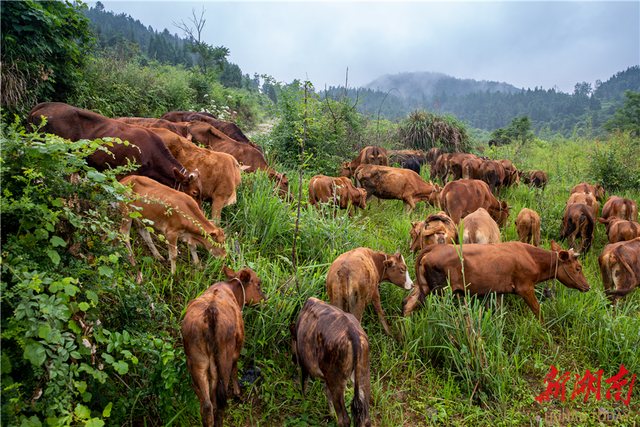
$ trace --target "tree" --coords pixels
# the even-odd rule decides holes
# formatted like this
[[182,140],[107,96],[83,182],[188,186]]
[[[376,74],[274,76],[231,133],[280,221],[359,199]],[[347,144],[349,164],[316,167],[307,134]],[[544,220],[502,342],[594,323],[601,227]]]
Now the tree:
[[640,93],[627,90],[624,95],[627,98],[623,107],[619,108],[615,113],[613,118],[605,123],[602,127],[606,130],[612,132],[616,130],[630,131],[633,136],[640,137]]
[[493,140],[498,141],[499,145],[510,143],[516,140],[519,140],[525,142],[533,139],[534,135],[531,129],[532,122],[528,115],[523,115],[525,116],[512,118],[511,124],[504,128],[495,129],[489,137]]
[[220,76],[220,81],[225,87],[229,88],[233,87],[238,88],[242,88],[242,75],[241,70],[239,66],[235,64],[227,62],[224,66],[222,73]]
[[216,67],[219,71],[223,71],[226,62],[226,58],[230,53],[229,49],[223,46],[214,47],[206,43],[201,40],[202,32],[206,22],[204,15],[206,11],[203,7],[200,17],[198,18],[193,8],[192,13],[193,17],[188,19],[195,25],[195,30],[183,21],[179,23],[173,22],[173,25],[180,29],[189,37],[193,44],[187,46],[191,52],[197,54],[198,64],[203,75],[207,75],[208,67]]

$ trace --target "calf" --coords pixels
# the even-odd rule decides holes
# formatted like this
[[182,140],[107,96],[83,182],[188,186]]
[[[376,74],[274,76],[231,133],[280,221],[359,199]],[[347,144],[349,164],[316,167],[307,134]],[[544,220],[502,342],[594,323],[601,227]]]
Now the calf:
[[415,208],[415,204],[421,201],[428,201],[432,196],[435,190],[434,186],[426,182],[416,173],[410,170],[374,165],[365,164],[358,167],[355,172],[356,186],[364,188],[367,192],[368,198],[375,196],[381,199],[398,199],[403,201],[406,214],[410,215]]
[[502,164],[496,161],[490,160],[484,160],[480,165],[478,172],[479,179],[485,182],[489,185],[492,194],[500,194],[502,186],[506,176],[507,176],[506,171]]
[[486,210],[482,208],[478,208],[475,212],[463,218],[463,244],[476,244],[499,243],[501,242],[500,231],[498,226]]
[[349,213],[352,217],[355,208],[366,209],[366,201],[367,195],[366,190],[355,187],[348,178],[344,177],[333,178],[323,175],[315,175],[309,182],[309,204],[313,206],[319,203],[331,203],[337,206],[341,209],[350,209]]
[[480,179],[479,171],[484,159],[479,158],[466,158],[462,163],[462,179]]
[[357,168],[361,165],[368,164],[385,166],[389,166],[389,161],[386,149],[375,146],[368,146],[363,149],[355,159],[350,162],[343,162],[340,172],[340,176],[349,178],[353,177]]
[[517,216],[515,223],[520,242],[532,244],[537,247],[540,245],[540,234],[541,224],[539,216],[535,211],[525,208],[523,208]]
[[[425,296],[434,292],[440,292],[449,285],[453,292],[467,292],[471,295],[483,296],[491,293],[498,294],[515,294],[521,296],[534,314],[541,321],[539,306],[534,289],[535,284],[555,278],[568,287],[585,292],[591,289],[582,271],[582,267],[577,259],[579,255],[572,250],[566,251],[552,240],[550,251],[519,242],[508,242],[497,244],[472,244],[459,247],[451,245],[434,245],[423,249],[416,259],[417,286],[419,287],[419,301],[424,302]],[[460,257],[460,250],[464,261],[464,272]]]
[[[196,251],[196,245],[202,245],[216,257],[226,257],[226,252],[224,248],[225,238],[223,230],[214,226],[204,215],[193,199],[183,193],[174,190],[146,177],[133,175],[124,178],[119,182],[125,186],[131,185],[133,195],[132,200],[126,203],[121,201],[121,208],[125,214],[120,231],[124,238],[124,243],[130,254],[130,261],[135,266],[135,261],[129,238],[131,226],[134,219],[127,212],[138,212],[142,216],[134,220],[140,225],[139,232],[148,245],[155,258],[164,261],[163,257],[159,254],[146,227],[139,219],[145,219],[153,221],[153,228],[161,232],[166,236],[169,249],[171,268],[171,275],[176,273],[175,261],[177,257],[177,243],[178,239],[187,243],[195,265],[200,264]],[[138,280],[142,279],[139,273]]]
[[640,238],[636,238],[630,241],[625,241],[607,245],[598,260],[606,293],[611,301],[615,303],[619,299],[627,295],[634,290],[636,286],[640,285]]
[[578,184],[571,189],[570,194],[579,193],[584,193],[593,195],[598,201],[603,202],[605,194],[604,188],[600,185],[592,185],[585,182],[581,182],[583,183]]
[[355,427],[368,427],[372,425],[369,413],[370,383],[369,358],[369,340],[357,319],[351,314],[345,312],[316,298],[310,297],[305,303],[295,324],[290,324],[292,352],[292,362],[299,365],[301,369],[301,390],[304,398],[309,375],[325,381],[323,391],[329,403],[331,413],[337,412],[338,426],[349,427],[351,422],[345,406],[344,395],[348,379],[352,380],[354,387],[354,395],[351,407],[351,412]]
[[403,256],[398,251],[393,255],[389,255],[383,252],[375,252],[367,248],[359,248],[340,255],[331,265],[327,274],[326,282],[329,300],[331,304],[355,316],[357,320],[361,321],[365,308],[369,303],[373,304],[374,310],[378,315],[385,332],[389,335],[391,334],[381,306],[378,285],[383,282],[390,282],[408,291],[414,286],[409,276]]
[[458,236],[457,229],[451,218],[441,211],[437,214],[429,214],[424,221],[416,221],[412,223],[412,228],[410,232],[411,240],[410,247],[410,251],[414,252],[418,252],[426,246],[434,244],[452,244],[458,241]]
[[544,189],[546,187],[548,179],[546,172],[542,171],[519,171],[520,179],[524,184],[535,187]]
[[593,212],[594,218],[598,217],[599,208],[599,204],[596,199],[592,194],[584,193],[572,193],[567,201],[566,206],[568,206],[574,203],[581,203],[586,205],[590,207]]
[[261,281],[248,266],[237,273],[225,266],[223,270],[227,281],[216,283],[208,288],[201,296],[189,302],[181,326],[184,350],[188,368],[199,403],[203,427],[222,427],[224,414],[227,403],[227,388],[231,378],[233,394],[237,397],[240,393],[237,363],[242,350],[245,335],[242,311],[245,304],[256,305],[267,300],[261,289]]
[[492,218],[497,222],[499,226],[503,226],[508,218],[509,211],[512,207],[507,205],[506,201],[500,202],[493,196],[488,185],[484,181],[467,179],[469,180],[465,180],[448,182],[445,186],[440,195],[440,204],[445,212],[450,216],[454,223],[458,224],[461,218],[475,211],[481,207],[488,211]]
[[505,178],[503,181],[503,187],[509,187],[515,184],[519,184],[520,180],[519,179],[519,174],[517,169],[513,163],[507,159],[501,159],[497,162],[501,163],[505,170]]
[[578,250],[580,252],[589,250],[592,244],[595,226],[595,218],[593,214],[593,210],[586,205],[581,203],[576,203],[567,206],[562,222],[561,239],[567,239],[568,247],[574,247],[576,238],[580,237],[581,241]]
[[604,205],[602,211],[602,218],[616,217],[630,221],[638,222],[638,209],[636,204],[633,200],[616,196],[610,196]]
[[628,221],[615,217],[610,217],[606,219],[602,218],[598,218],[598,221],[606,226],[606,233],[611,244],[623,241],[628,241],[640,236],[640,225],[636,222]]

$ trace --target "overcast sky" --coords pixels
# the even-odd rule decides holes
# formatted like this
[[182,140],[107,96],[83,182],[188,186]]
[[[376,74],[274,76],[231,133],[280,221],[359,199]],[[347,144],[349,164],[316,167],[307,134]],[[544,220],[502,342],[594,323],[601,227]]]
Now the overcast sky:
[[[204,5],[206,22],[202,37],[208,44],[230,48],[229,61],[238,64],[244,74],[269,74],[282,83],[298,79],[311,81],[317,89],[344,84],[347,67],[350,87],[364,86],[381,75],[418,71],[440,72],[459,78],[505,82],[520,88],[553,88],[572,94],[575,83],[585,81],[594,84],[597,79],[605,81],[617,72],[640,63],[640,1],[612,2],[577,1],[569,2],[531,2],[511,1],[489,2],[311,2],[127,1],[103,1],[105,10],[128,14],[159,31],[165,30],[184,36],[171,22],[184,20],[187,24],[194,8],[199,16]],[[94,7],[95,1],[88,0],[88,7]]]

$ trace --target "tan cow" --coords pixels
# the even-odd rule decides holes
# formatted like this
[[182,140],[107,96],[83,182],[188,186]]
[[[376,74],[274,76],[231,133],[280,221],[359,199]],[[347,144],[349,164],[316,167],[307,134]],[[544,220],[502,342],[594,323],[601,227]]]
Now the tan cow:
[[512,207],[507,205],[506,201],[500,202],[494,197],[486,183],[480,180],[473,180],[469,179],[465,180],[448,182],[445,186],[440,196],[440,203],[445,212],[450,216],[454,223],[458,224],[461,218],[475,211],[481,207],[487,210],[491,216],[500,226],[504,225]]
[[501,159],[497,161],[500,162],[506,171],[505,178],[503,182],[503,187],[509,187],[515,184],[519,184],[520,180],[520,176],[516,167],[510,160],[506,159]]
[[227,281],[216,283],[208,288],[201,296],[189,302],[181,326],[181,331],[187,364],[200,405],[201,422],[204,427],[223,426],[224,411],[227,405],[227,390],[230,379],[232,384],[232,392],[236,397],[240,395],[240,388],[238,380],[238,362],[244,342],[245,334],[242,310],[245,305],[257,305],[266,300],[261,288],[261,281],[252,269],[247,267],[237,273],[225,266],[223,270]]
[[381,199],[398,199],[403,201],[406,214],[410,215],[415,208],[415,204],[422,201],[428,201],[433,195],[435,187],[425,181],[416,173],[410,170],[374,165],[361,165],[356,169],[355,174],[356,186],[366,189],[368,200],[371,196],[375,196]]
[[463,237],[462,235],[463,244],[476,244],[501,243],[500,231],[498,226],[488,213],[484,208],[478,208],[477,210],[462,219],[463,225]]
[[588,206],[592,209],[594,218],[598,218],[599,208],[599,204],[596,199],[594,195],[586,193],[572,193],[566,203],[567,208],[571,204],[576,203],[580,203],[584,204]]
[[474,157],[476,158],[469,158],[465,159],[462,163],[462,179],[480,179],[479,171],[482,164],[484,160],[480,158]]
[[610,217],[608,218],[598,218],[598,221],[606,226],[606,233],[611,244],[623,241],[628,241],[640,236],[640,225],[636,222],[623,220],[616,217]]
[[354,394],[351,406],[351,411],[355,427],[371,427],[369,411],[370,387],[369,340],[357,319],[351,314],[343,311],[336,307],[318,299],[311,297],[305,303],[295,324],[290,325],[292,340],[292,361],[301,367],[300,384],[303,397],[306,397],[305,389],[310,376],[324,380],[323,391],[328,401],[331,413],[337,412],[338,427],[349,427],[351,423],[345,404],[345,388],[350,378],[354,386]]
[[410,246],[410,251],[414,252],[418,252],[428,245],[435,244],[452,244],[458,241],[458,237],[457,228],[451,219],[442,211],[436,214],[429,214],[424,221],[418,221],[412,222],[412,228],[410,232],[411,239]]
[[216,220],[220,220],[222,208],[237,202],[236,188],[241,182],[241,172],[249,168],[249,166],[240,166],[237,160],[232,155],[198,147],[186,139],[166,129],[149,128],[161,138],[173,156],[187,168],[192,168],[200,170],[202,185],[202,201],[211,200],[211,217]]
[[540,245],[540,237],[541,223],[538,213],[530,209],[523,208],[517,216],[515,223],[520,242],[532,244],[537,247]]
[[630,241],[625,241],[607,245],[598,260],[606,293],[611,301],[615,303],[619,299],[633,291],[640,283],[640,238],[636,238]]
[[575,203],[567,206],[562,222],[561,239],[566,239],[570,248],[574,247],[577,238],[581,239],[580,244],[577,248],[578,252],[586,252],[591,248],[594,235],[595,225],[595,218],[593,214],[593,210],[585,204],[579,203]]
[[607,200],[602,209],[602,218],[617,217],[625,220],[637,222],[638,220],[638,211],[637,204],[633,200],[616,196],[610,196]]
[[385,148],[374,146],[368,146],[361,150],[361,151],[355,159],[350,162],[343,162],[339,175],[342,177],[352,178],[354,175],[357,168],[361,165],[368,164],[385,166],[389,166],[389,159]]
[[[198,265],[199,261],[196,251],[196,245],[203,245],[212,254],[217,257],[226,257],[226,252],[224,247],[225,237],[223,230],[214,226],[204,215],[193,199],[186,195],[163,185],[147,177],[131,175],[119,181],[124,186],[132,185],[132,200],[128,202],[121,202],[121,208],[124,213],[123,223],[119,231],[124,238],[124,243],[130,254],[130,261],[135,266],[135,261],[129,238],[131,226],[134,219],[139,226],[139,231],[155,258],[164,261],[164,259],[157,250],[146,227],[140,220],[145,219],[153,221],[153,228],[166,236],[169,250],[171,269],[171,275],[176,273],[175,261],[177,257],[177,242],[179,238],[188,244],[194,263]],[[128,213],[139,213],[141,217],[132,218]],[[138,280],[143,279],[138,273]]]
[[585,193],[593,195],[598,201],[603,202],[604,200],[605,192],[604,188],[600,185],[592,185],[587,183],[583,181],[582,183],[578,184],[571,189],[570,194],[579,193]]
[[413,286],[403,256],[398,252],[392,255],[366,248],[359,248],[342,254],[330,265],[326,280],[329,300],[331,304],[355,316],[357,320],[361,321],[365,308],[369,303],[373,304],[374,310],[378,315],[385,331],[389,336],[391,333],[381,306],[378,285],[383,282],[390,282],[406,290],[410,290]]
[[319,203],[331,203],[337,206],[341,209],[349,209],[349,215],[353,217],[353,213],[356,208],[366,209],[366,201],[367,195],[366,190],[354,186],[349,178],[343,177],[334,178],[323,175],[315,175],[309,182],[309,204],[313,206]]
[[443,182],[447,182],[449,179],[449,177],[453,177],[454,181],[461,179],[463,175],[462,164],[465,160],[469,159],[476,158],[476,156],[472,154],[464,153],[451,153],[445,157],[444,164],[445,169],[444,173]]

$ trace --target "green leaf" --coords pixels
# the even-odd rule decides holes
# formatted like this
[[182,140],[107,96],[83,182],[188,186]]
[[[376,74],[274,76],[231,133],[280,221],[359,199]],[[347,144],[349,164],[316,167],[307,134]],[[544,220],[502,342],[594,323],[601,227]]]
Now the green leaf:
[[53,236],[50,240],[50,242],[53,247],[62,246],[62,247],[66,246],[66,242],[61,238],[57,236]]
[[85,392],[87,387],[87,385],[85,381],[76,381],[75,380],[74,385],[78,390],[81,394]]
[[106,175],[94,170],[91,170],[87,172],[87,176],[88,178],[97,182],[104,182],[106,179]]
[[73,296],[77,293],[78,289],[76,286],[69,284],[68,284],[64,286],[64,291],[66,295]]
[[35,341],[31,341],[25,348],[24,353],[24,357],[28,360],[33,364],[37,366],[41,366],[44,362],[46,358],[46,354],[44,346],[39,342]]
[[84,392],[86,393],[82,393],[81,396],[84,402],[86,403],[91,401],[92,395],[90,392]]
[[128,364],[124,361],[118,361],[112,365],[117,372],[121,375],[128,373]]
[[43,339],[47,340],[48,335],[51,333],[51,328],[49,324],[44,324],[40,326],[38,330],[38,336]]
[[55,250],[51,249],[46,249],[45,251],[46,253],[50,258],[53,263],[53,264],[57,266],[60,262],[60,256]]
[[88,299],[95,304],[98,304],[99,300],[98,295],[94,292],[90,290],[89,289],[86,293]]
[[111,277],[112,273],[113,273],[113,269],[109,268],[111,267],[104,266],[100,266],[98,269],[99,274],[104,276]]
[[90,307],[90,305],[88,303],[84,302],[80,302],[78,305],[79,309],[82,311],[87,311]]
[[79,334],[83,331],[81,329],[74,320],[69,320],[68,325],[69,329],[71,329],[75,334]]
[[42,424],[38,417],[34,415],[34,416],[31,417],[27,419],[25,418],[20,425],[20,427],[40,427],[43,425]]
[[115,359],[109,354],[107,353],[103,353],[102,356],[104,359],[106,363],[113,363]]
[[83,419],[89,419],[91,415],[90,412],[89,408],[81,404],[78,404],[75,409],[74,413],[78,418]]
[[113,402],[109,402],[105,408],[104,409],[102,415],[105,419],[106,418],[110,417],[111,413],[112,405],[113,407]]
[[90,419],[85,425],[85,427],[101,427],[105,425],[104,421],[103,421],[98,418],[92,418],[94,419]]

